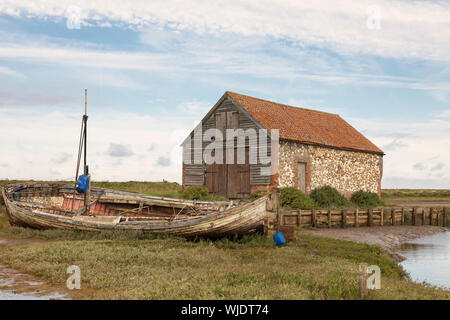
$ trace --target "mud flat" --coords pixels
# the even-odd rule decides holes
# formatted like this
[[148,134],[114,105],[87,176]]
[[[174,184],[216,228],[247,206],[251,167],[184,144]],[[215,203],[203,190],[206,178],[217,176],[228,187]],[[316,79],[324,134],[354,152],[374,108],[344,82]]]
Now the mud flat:
[[40,281],[29,275],[21,273],[13,269],[0,265],[0,300],[59,300],[63,299],[65,300],[70,299],[67,293],[62,293],[49,286],[44,282]]
[[[0,261],[0,300],[65,300],[70,299],[69,294],[46,284],[45,282],[41,281],[30,275],[18,272],[1,264]],[[0,238],[0,245],[7,246],[21,245],[36,242],[42,242],[41,240],[21,239],[10,239]]]
[[400,261],[404,260],[403,257],[395,253],[396,249],[403,244],[415,239],[443,232],[448,230],[448,228],[435,226],[384,226],[380,227],[367,227],[338,229],[325,229],[305,230],[299,231],[299,233],[303,233],[332,238],[346,240],[373,245],[378,245],[385,251],[392,256],[395,260]]
[[416,206],[429,207],[435,207],[450,206],[450,201],[412,201],[414,200],[408,201],[397,201],[395,200],[391,201],[387,201],[388,204],[397,206],[401,207],[405,206],[406,207]]

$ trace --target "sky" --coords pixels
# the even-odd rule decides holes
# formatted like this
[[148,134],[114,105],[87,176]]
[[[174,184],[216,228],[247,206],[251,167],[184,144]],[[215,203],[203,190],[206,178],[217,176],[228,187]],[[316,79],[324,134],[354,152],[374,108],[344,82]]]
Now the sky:
[[42,1],[0,0],[0,179],[70,180],[74,178],[81,119],[84,108],[84,89],[88,88],[88,160],[94,180],[125,181],[181,181],[181,142],[226,90],[292,105],[339,114],[385,152],[382,188],[450,188],[450,1],[346,1],[287,1],[250,0],[246,1],[156,0],[149,1],[53,0]]

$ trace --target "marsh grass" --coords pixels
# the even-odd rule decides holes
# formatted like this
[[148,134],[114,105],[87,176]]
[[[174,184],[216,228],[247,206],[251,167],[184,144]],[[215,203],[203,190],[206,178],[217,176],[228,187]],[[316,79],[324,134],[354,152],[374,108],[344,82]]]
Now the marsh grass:
[[403,280],[404,272],[400,266],[382,253],[378,247],[340,240],[335,240],[307,235],[297,235],[295,240],[282,247],[276,247],[273,242],[262,235],[247,236],[239,239],[220,239],[216,240],[200,239],[187,240],[183,238],[153,235],[142,233],[67,231],[50,230],[44,231],[9,227],[4,215],[0,215],[0,237],[40,238],[53,241],[35,242],[12,246],[0,246],[0,262],[23,272],[32,274],[55,286],[64,286],[67,278],[66,270],[69,265],[77,265],[81,268],[82,290],[74,292],[75,298],[86,299],[358,299],[358,264],[362,262],[379,265],[382,273],[382,289],[370,292],[369,299],[450,299],[450,292]]
[[382,201],[450,201],[450,190],[440,189],[382,189],[381,196]]
[[[261,235],[248,236],[238,239],[187,239],[170,236],[158,236],[138,231],[113,231],[97,232],[54,230],[36,230],[10,226],[4,214],[4,209],[0,204],[0,238],[42,239],[51,241],[29,242],[12,246],[0,246],[0,260],[2,264],[36,276],[55,286],[64,286],[67,278],[66,270],[69,265],[78,265],[81,269],[82,289],[74,292],[74,297],[82,299],[358,299],[358,264],[362,262],[379,265],[382,275],[382,290],[369,291],[369,299],[450,299],[450,292],[437,288],[404,280],[405,273],[399,265],[381,252],[380,248],[348,241],[305,235],[297,235],[295,240],[282,247],[276,247],[272,241]],[[134,182],[120,184],[104,182],[102,187],[168,196],[172,192],[178,192],[177,186],[163,182],[156,184],[144,183],[146,187]]]

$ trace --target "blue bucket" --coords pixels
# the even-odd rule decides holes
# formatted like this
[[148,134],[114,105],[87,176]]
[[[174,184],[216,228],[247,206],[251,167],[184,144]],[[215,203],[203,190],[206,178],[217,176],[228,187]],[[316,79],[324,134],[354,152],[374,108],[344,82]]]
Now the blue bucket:
[[278,232],[273,235],[273,239],[275,242],[277,246],[278,246],[282,245],[286,243],[286,241],[282,232]]
[[76,191],[79,193],[86,193],[88,189],[89,185],[90,179],[88,175],[80,175],[77,181],[76,187]]

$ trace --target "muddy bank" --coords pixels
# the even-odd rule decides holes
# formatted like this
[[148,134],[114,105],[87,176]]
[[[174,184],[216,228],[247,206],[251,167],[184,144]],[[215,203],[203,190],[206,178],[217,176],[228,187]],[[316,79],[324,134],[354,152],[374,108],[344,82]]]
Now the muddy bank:
[[[52,300],[69,299],[71,298],[68,290],[62,290],[49,285],[33,276],[19,272],[3,265],[0,263],[0,300]],[[0,238],[0,246],[9,246],[22,245],[37,242],[43,242],[43,240],[27,239],[16,239]]]
[[0,265],[0,300],[53,300],[70,299],[68,293],[58,290],[53,287],[48,285],[44,282],[39,280],[32,276],[27,274],[21,273],[15,270],[2,265]]
[[382,227],[367,227],[338,229],[328,229],[302,230],[298,233],[305,233],[314,235],[346,240],[380,246],[383,250],[396,260],[401,261],[405,259],[394,252],[401,245],[411,240],[438,233],[448,230],[447,228],[435,226],[384,226]]
[[387,203],[388,205],[392,205],[401,207],[406,206],[410,207],[411,206],[434,207],[439,207],[446,206],[450,207],[450,201],[395,201],[397,200],[389,201],[388,199]]

